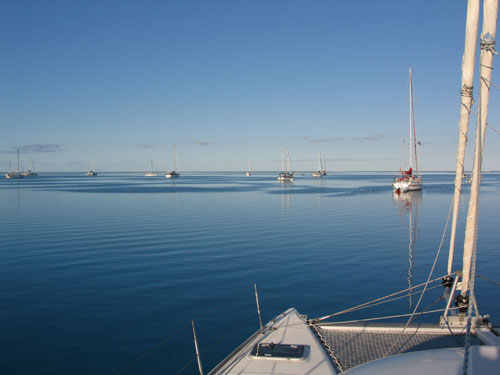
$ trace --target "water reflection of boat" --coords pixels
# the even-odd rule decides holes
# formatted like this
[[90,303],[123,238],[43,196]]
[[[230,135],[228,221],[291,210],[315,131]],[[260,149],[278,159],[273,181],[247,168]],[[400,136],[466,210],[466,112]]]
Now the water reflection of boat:
[[[413,296],[410,291],[413,289],[414,263],[417,239],[417,226],[418,212],[422,198],[421,191],[411,191],[406,194],[401,194],[393,193],[393,199],[400,210],[400,214],[405,222],[404,216],[408,215],[408,255],[409,259],[408,276],[408,287],[409,291],[408,293],[409,307],[411,308],[413,304]],[[406,233],[404,232],[403,237],[404,238]]]

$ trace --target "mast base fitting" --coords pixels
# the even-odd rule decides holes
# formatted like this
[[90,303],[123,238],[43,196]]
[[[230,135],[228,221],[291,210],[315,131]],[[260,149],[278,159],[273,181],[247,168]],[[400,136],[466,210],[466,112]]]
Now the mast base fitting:
[[449,288],[453,286],[454,278],[450,276],[444,276],[442,280],[442,286],[446,288]]
[[455,299],[455,306],[458,307],[458,311],[463,314],[467,312],[469,304],[469,296],[459,294]]

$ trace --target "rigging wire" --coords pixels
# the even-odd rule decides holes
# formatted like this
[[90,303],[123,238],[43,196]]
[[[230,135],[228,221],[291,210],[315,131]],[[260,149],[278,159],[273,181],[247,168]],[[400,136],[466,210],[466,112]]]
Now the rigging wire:
[[500,282],[484,277],[480,275],[475,275],[478,277],[485,280],[495,284],[500,285]]
[[124,367],[114,373],[114,375],[118,375],[123,373],[127,371],[133,366],[141,360],[145,358],[155,351],[160,347],[168,342],[183,330],[188,328],[189,326],[188,324],[184,324],[176,330],[166,338],[154,346],[150,349],[139,356],[129,363]]
[[[429,280],[425,282],[409,288],[378,298],[356,306],[347,309],[325,316],[319,318],[311,319],[311,321],[316,322],[322,321],[330,318],[336,316],[365,308],[371,307],[372,304],[398,295],[399,294],[404,293],[429,284],[434,282],[441,281],[443,277],[439,277],[432,280]],[[452,276],[450,275],[444,275],[447,276]]]
[[[388,316],[369,318],[354,320],[338,322],[328,322],[322,323],[322,326],[329,326],[340,325],[342,324],[363,322],[379,320],[391,319],[403,317],[407,317],[416,316],[435,313],[438,312],[443,312],[447,309],[435,309],[437,310],[423,311],[415,313],[414,312],[410,313]],[[458,307],[448,309],[451,310],[458,310]],[[403,331],[399,333],[405,333]]]

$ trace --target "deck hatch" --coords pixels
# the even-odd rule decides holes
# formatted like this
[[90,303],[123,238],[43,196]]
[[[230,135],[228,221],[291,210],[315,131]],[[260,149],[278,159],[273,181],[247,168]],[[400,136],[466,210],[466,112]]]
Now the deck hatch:
[[250,354],[255,358],[264,359],[280,359],[301,360],[305,359],[306,353],[307,353],[305,345],[282,344],[266,343],[258,343],[260,344],[255,344]]

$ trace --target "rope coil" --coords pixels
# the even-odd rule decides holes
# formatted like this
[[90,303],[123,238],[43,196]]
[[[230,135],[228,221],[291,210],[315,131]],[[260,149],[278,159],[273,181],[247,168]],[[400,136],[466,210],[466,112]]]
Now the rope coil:
[[464,84],[461,89],[461,96],[466,97],[473,97],[473,86],[469,86],[465,84]]
[[495,44],[496,42],[494,38],[492,39],[488,39],[487,41],[484,37],[481,39],[480,46],[481,50],[487,51],[488,52],[492,52],[493,54],[497,54],[497,53],[495,49]]

